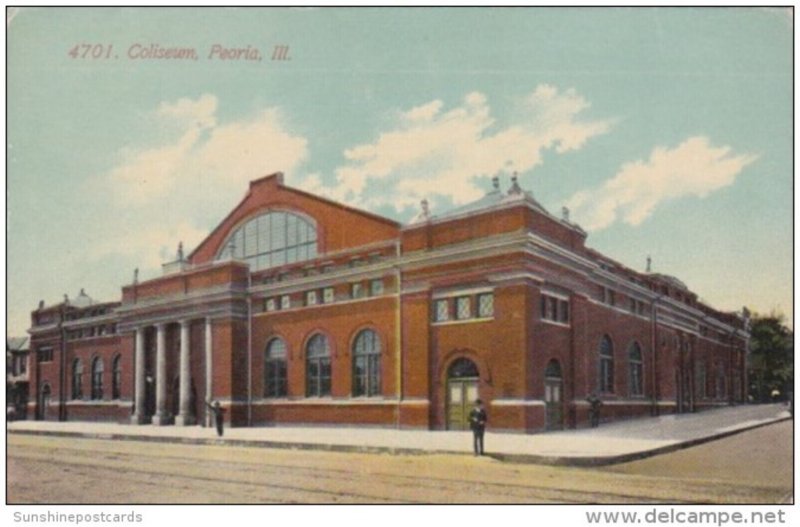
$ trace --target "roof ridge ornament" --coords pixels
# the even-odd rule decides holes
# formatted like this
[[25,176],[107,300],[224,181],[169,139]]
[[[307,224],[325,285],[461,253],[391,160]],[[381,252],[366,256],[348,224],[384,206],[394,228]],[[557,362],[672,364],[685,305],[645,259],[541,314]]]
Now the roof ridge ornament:
[[652,265],[652,259],[650,255],[648,255],[646,260],[647,262],[646,267],[646,271],[647,273],[651,273],[652,271],[651,269]]
[[562,206],[562,220],[565,222],[570,222],[570,211],[568,207],[566,206]]
[[430,210],[429,202],[427,198],[423,198],[420,202],[420,211],[410,220],[409,224],[414,224],[418,223],[429,222],[433,217]]
[[523,192],[521,188],[518,183],[518,175],[515,170],[511,178],[512,183],[507,195],[513,195],[522,194]]

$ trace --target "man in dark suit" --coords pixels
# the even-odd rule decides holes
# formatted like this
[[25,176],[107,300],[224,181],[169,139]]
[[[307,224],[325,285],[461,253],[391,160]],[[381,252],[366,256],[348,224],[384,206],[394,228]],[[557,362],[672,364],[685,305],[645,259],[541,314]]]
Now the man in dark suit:
[[475,401],[475,406],[471,411],[469,415],[470,428],[472,429],[474,441],[474,455],[476,456],[484,454],[484,435],[487,419],[487,415],[483,405],[482,401],[479,399]]
[[213,414],[217,432],[218,436],[221,437],[223,436],[223,432],[224,414],[225,410],[221,407],[219,401],[215,401],[214,405],[212,405],[207,402],[205,403]]

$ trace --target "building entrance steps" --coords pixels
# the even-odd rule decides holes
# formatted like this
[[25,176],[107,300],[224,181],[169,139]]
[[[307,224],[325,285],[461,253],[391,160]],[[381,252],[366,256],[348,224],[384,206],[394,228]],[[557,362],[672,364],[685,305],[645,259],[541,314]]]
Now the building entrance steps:
[[[487,456],[504,461],[558,465],[593,466],[614,464],[677,450],[790,418],[787,407],[782,404],[729,406],[693,414],[672,415],[615,422],[592,429],[569,430],[536,434],[502,433],[487,431],[485,441]],[[222,438],[217,438],[215,429],[198,426],[181,427],[83,422],[16,421],[8,423],[7,432],[13,433],[120,440],[130,440],[298,449],[310,449],[345,452],[411,454],[472,454],[472,432],[463,432],[320,426],[226,428]]]

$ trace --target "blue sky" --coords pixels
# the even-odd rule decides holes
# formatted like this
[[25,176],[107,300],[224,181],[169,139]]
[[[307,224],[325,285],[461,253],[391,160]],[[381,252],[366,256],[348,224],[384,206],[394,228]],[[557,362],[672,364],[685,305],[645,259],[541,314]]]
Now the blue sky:
[[[519,171],[521,184],[554,214],[568,204],[572,218],[590,232],[587,244],[642,272],[650,254],[654,271],[678,276],[711,305],[726,310],[780,311],[792,317],[792,20],[790,11],[773,9],[630,8],[514,9],[113,9],[22,9],[8,25],[8,172],[7,177],[8,333],[24,334],[30,312],[42,298],[48,305],[81,290],[100,300],[115,300],[138,266],[142,278],[157,276],[162,262],[172,258],[179,240],[191,250],[243,196],[249,180],[283,170],[287,183],[403,221],[415,215],[420,198],[430,199],[434,213],[479,197],[497,174],[506,188],[511,171]],[[133,45],[196,48],[197,61],[131,59],[128,52]],[[207,59],[212,46],[259,49],[261,61],[223,61]],[[97,45],[104,58],[72,58],[68,53],[75,45]],[[289,45],[289,61],[270,61],[275,45]]]

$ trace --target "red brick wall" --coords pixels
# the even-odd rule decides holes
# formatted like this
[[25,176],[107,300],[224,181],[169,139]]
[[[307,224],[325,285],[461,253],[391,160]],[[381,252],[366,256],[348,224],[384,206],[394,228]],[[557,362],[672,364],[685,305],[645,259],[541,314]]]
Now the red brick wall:
[[287,373],[289,397],[305,397],[305,344],[311,336],[319,332],[327,336],[331,354],[332,378],[332,398],[349,398],[352,392],[352,343],[359,332],[364,329],[376,330],[381,343],[381,388],[384,397],[396,398],[396,347],[394,339],[395,332],[396,300],[392,295],[378,298],[324,305],[311,308],[273,312],[256,315],[253,320],[253,394],[257,399],[263,395],[264,355],[268,341],[277,335],[287,344]]

